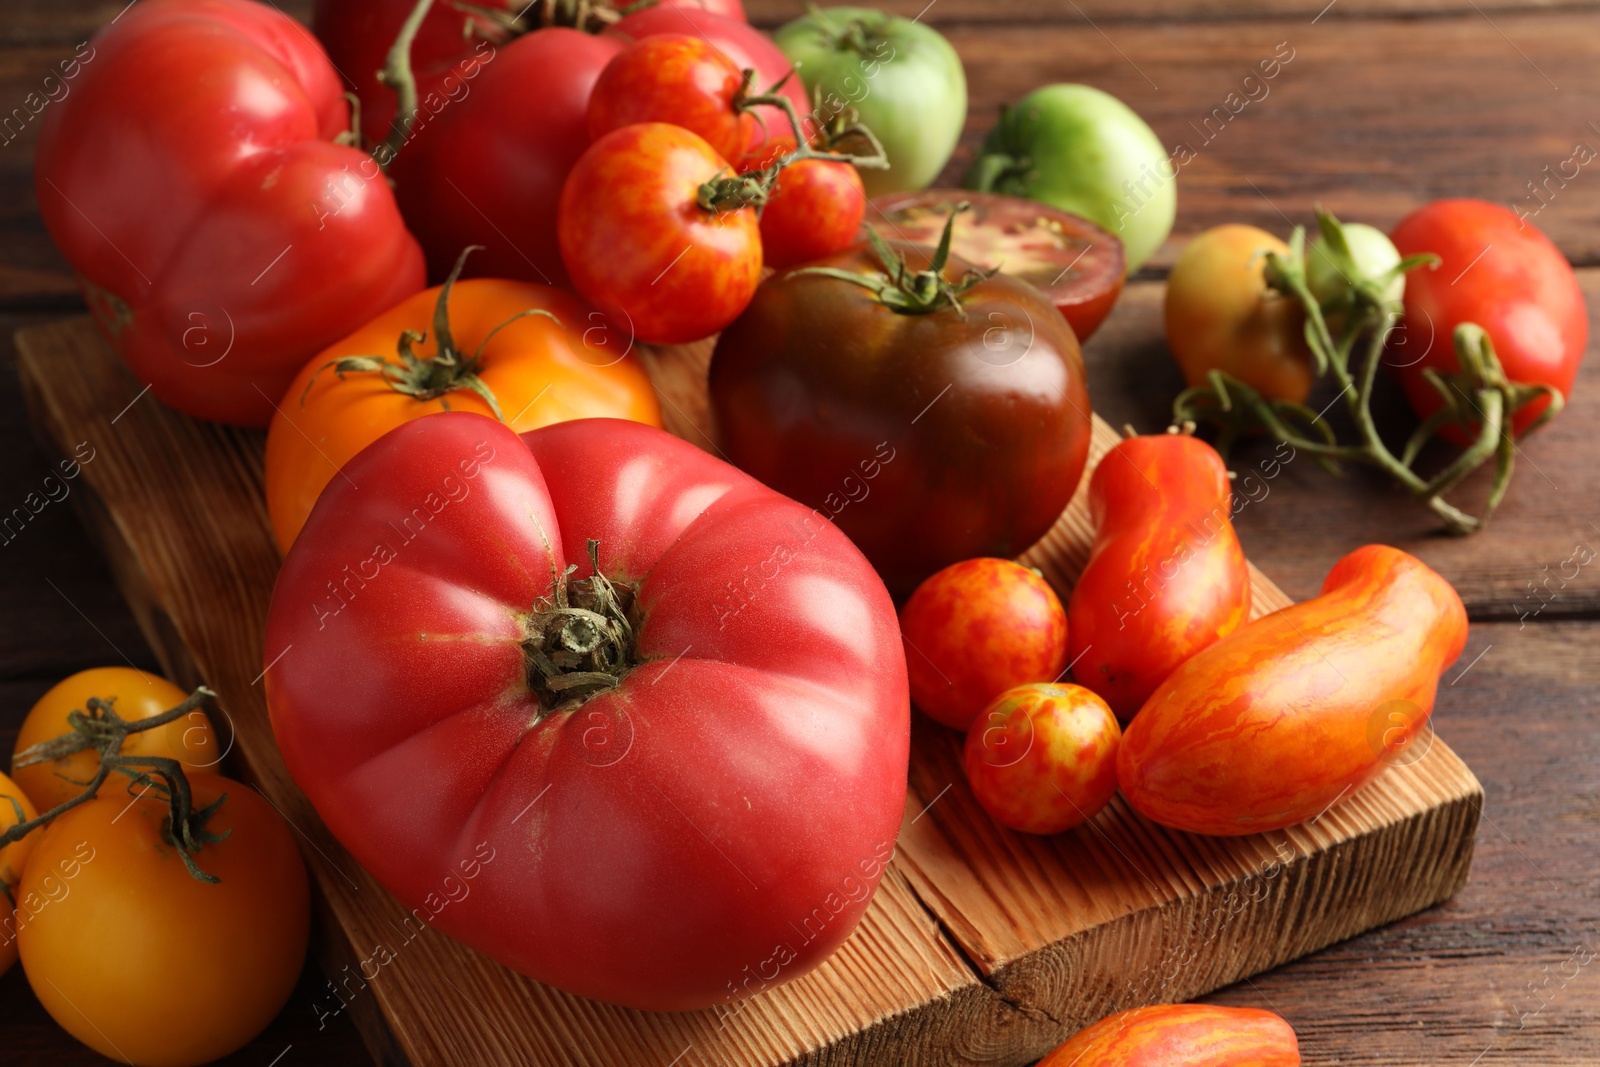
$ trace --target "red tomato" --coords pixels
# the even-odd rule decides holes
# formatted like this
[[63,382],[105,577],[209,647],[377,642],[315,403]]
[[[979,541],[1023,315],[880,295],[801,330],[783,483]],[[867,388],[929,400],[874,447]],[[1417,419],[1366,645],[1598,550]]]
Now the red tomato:
[[1119,753],[1119,782],[1127,801],[1149,818],[1179,831],[1236,836],[1281,828],[1311,819],[1376,776],[1421,733],[1431,713],[1440,672],[1459,656],[1467,637],[1467,617],[1459,596],[1446,581],[1414,557],[1388,546],[1368,545],[1345,556],[1329,571],[1320,596],[1251,622],[1185,662],[1162,683],[1130,724]]
[[1282,1017],[1266,1010],[1190,1004],[1148,1006],[1116,1013],[1079,1032],[1039,1062],[1038,1067],[1299,1067],[1301,1061],[1295,1031]]
[[1116,718],[1102,699],[1078,685],[1028,684],[1007,691],[974,720],[964,743],[963,764],[974,795],[992,818],[1011,829],[1034,834],[1060,833],[1090,820],[1107,805],[1117,789],[1116,756],[1121,734]]
[[642,123],[613,131],[594,143],[573,168],[562,194],[558,230],[562,255],[576,290],[631,335],[646,343],[669,344],[698,340],[722,330],[748,306],[761,276],[762,253],[757,216],[752,208],[705,209],[697,202],[705,185],[730,173],[729,164],[700,137],[681,127],[660,123]]
[[[1414,411],[1424,420],[1441,408],[1442,401],[1422,376],[1424,368],[1450,374],[1460,368],[1451,338],[1457,325],[1474,321],[1487,332],[1509,381],[1553,386],[1569,398],[1587,345],[1589,322],[1584,297],[1571,265],[1545,235],[1504,206],[1481,201],[1463,199],[1437,201],[1410,214],[1390,234],[1401,256],[1432,252],[1442,258],[1437,267],[1416,270],[1407,275],[1404,297],[1405,326],[1389,354]],[[1542,398],[1522,408],[1512,423],[1519,436],[1549,404]],[[1453,423],[1440,431],[1442,436],[1462,446],[1470,439]]]
[[[486,416],[450,411],[407,423],[360,452],[322,496],[282,567],[266,627],[267,693],[273,727],[287,766],[342,844],[408,907],[427,901],[479,846],[491,852],[465,896],[436,912],[436,927],[529,976],[580,995],[651,1010],[701,1009],[805,974],[850,934],[892,853],[905,802],[909,717],[904,662],[891,600],[866,561],[833,524],[682,440],[633,422],[586,418],[517,435]],[[602,607],[586,547],[592,543],[630,622],[626,632],[611,614],[603,634],[555,610],[556,579],[573,564],[568,603]]]
[[45,226],[78,276],[90,308],[113,347],[159,399],[193,416],[263,426],[300,365],[334,340],[423,286],[422,258],[372,157],[333,141],[350,123],[338,76],[302,26],[266,6],[237,0],[171,0],[131,7],[98,34],[65,95],[43,115],[35,159],[36,195]]
[[1161,681],[1191,656],[1237,629],[1248,617],[1250,600],[1249,567],[1230,520],[1232,499],[1225,464],[1212,446],[1186,434],[1158,434],[1125,439],[1103,457],[1090,480],[1089,505],[1096,533],[1088,563],[1069,599],[1069,656],[1075,680],[1103,697],[1124,723],[1132,718]]
[[791,164],[780,172],[772,196],[759,217],[765,262],[778,269],[842,252],[856,244],[866,205],[864,186],[856,167],[850,163],[806,158]]
[[913,704],[933,719],[959,730],[966,730],[980,710],[1007,690],[1024,683],[1056,681],[1066,668],[1067,617],[1053,589],[1037,572],[1005,559],[979,558],[952,564],[923,581],[904,604],[900,619]]
[[688,129],[705,139],[717,153],[728,159],[738,159],[760,135],[755,118],[737,106],[744,80],[740,71],[706,39],[682,34],[649,36],[627,46],[606,66],[595,85],[588,107],[588,130],[594,140],[620,127],[643,122],[665,122]]

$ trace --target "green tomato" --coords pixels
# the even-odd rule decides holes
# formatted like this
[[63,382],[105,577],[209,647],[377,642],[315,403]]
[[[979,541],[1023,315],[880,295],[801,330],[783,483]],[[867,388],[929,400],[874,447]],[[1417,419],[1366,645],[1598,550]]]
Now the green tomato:
[[[1358,276],[1373,278],[1384,273],[1400,262],[1401,257],[1395,246],[1382,231],[1363,223],[1346,223],[1341,226]],[[1307,287],[1324,307],[1342,303],[1350,290],[1348,268],[1342,270],[1337,266],[1319,238],[1308,250],[1306,256]],[[1403,275],[1393,279],[1383,292],[1386,301],[1399,303],[1404,296],[1405,280]]]
[[862,169],[861,174],[869,198],[926,188],[947,164],[965,123],[967,100],[964,71],[957,53],[943,36],[923,24],[868,8],[837,7],[817,10],[777,30],[774,40],[794,65],[815,105],[812,116],[824,125],[845,110],[854,108],[861,123],[880,139],[890,164],[889,169]]
[[1126,104],[1099,89],[1079,84],[1056,84],[1036,90],[1003,112],[964,180],[965,187],[1035,199],[1086,218],[1115,233],[1126,246],[1129,273],[1138,269],[1170,234],[1176,214],[1176,177],[1167,152],[1151,128]]

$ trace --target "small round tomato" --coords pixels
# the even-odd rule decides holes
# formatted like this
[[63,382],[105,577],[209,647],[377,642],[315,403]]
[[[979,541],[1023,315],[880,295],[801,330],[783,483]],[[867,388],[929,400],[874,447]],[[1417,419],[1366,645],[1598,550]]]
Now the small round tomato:
[[856,243],[866,204],[863,182],[855,166],[846,162],[804,158],[789,165],[781,171],[771,197],[760,216],[760,228],[766,264],[780,268],[828,256],[848,249]]
[[758,220],[754,208],[724,201],[719,189],[732,172],[727,162],[704,139],[684,128],[663,123],[642,123],[615,130],[596,141],[573,167],[563,190],[558,230],[563,259],[577,291],[641,341],[656,344],[682,343],[711,336],[733,321],[749,304],[760,278],[763,262]]
[[1204,385],[1208,371],[1222,370],[1269,398],[1303,403],[1310,391],[1315,373],[1304,337],[1304,311],[1296,299],[1268,288],[1264,274],[1266,252],[1287,255],[1288,245],[1264,230],[1241,224],[1227,224],[1205,231],[1187,244],[1170,273],[1165,296],[1165,332],[1169,346],[1189,385]]
[[[18,887],[38,833],[32,833],[0,849],[0,886],[9,901],[16,901]],[[10,778],[0,774],[0,834],[21,822],[29,821],[37,816],[37,810],[24,791]],[[5,916],[0,925],[0,975],[4,974],[18,958],[15,918],[12,906],[6,905],[0,911]]]
[[[1346,242],[1357,269],[1362,276],[1375,277],[1400,264],[1401,257],[1394,245],[1382,231],[1364,223],[1343,223],[1342,228]],[[1346,299],[1354,280],[1341,271],[1325,248],[1323,240],[1319,238],[1308,246],[1306,254],[1306,278],[1308,288],[1325,309]],[[1402,299],[1405,288],[1405,275],[1394,277],[1383,293],[1387,300],[1398,302]]]
[[1124,248],[1119,238],[1084,218],[1039,202],[998,194],[934,188],[921,193],[892,196],[873,202],[873,222],[881,218],[898,240],[936,247],[948,218],[957,205],[965,203],[969,209],[956,214],[951,250],[958,256],[984,269],[994,268],[1035,285],[1061,311],[1081,343],[1087,341],[1114,305],[1124,285],[1127,265]]
[[665,122],[688,129],[702,137],[718,153],[728,159],[738,159],[760,135],[755,118],[738,106],[744,83],[741,72],[708,39],[684,34],[664,34],[646,37],[624,48],[602,71],[588,103],[588,125],[591,138],[597,139],[613,130],[641,122]]
[[1011,829],[1038,834],[1059,833],[1092,819],[1110,800],[1117,788],[1116,757],[1122,731],[1109,707],[1095,693],[1077,685],[1029,684],[1006,691],[974,720],[966,736],[962,760],[974,795],[992,818]]
[[[100,762],[98,753],[89,748],[54,760],[16,768],[16,756],[28,748],[72,732],[67,716],[74,710],[87,712],[91,696],[111,703],[117,716],[129,722],[156,717],[184,702],[189,695],[161,677],[128,667],[105,667],[80,671],[51,688],[31,708],[18,733],[13,758],[12,778],[40,811],[47,811],[83,792],[81,785],[95,774]],[[120,751],[125,755],[167,757],[178,759],[186,771],[215,770],[223,755],[206,714],[198,708],[167,725],[128,735]]]
[[168,833],[169,805],[159,790],[111,790],[61,815],[40,831],[17,894],[18,940],[23,968],[37,997],[56,1022],[83,1043],[110,1058],[144,1067],[182,1067],[209,1062],[242,1046],[275,1018],[300,976],[308,939],[309,893],[306,872],[290,827],[266,800],[242,784],[212,775],[189,775],[197,812],[227,796],[205,822],[206,842],[192,859],[215,883],[195,879],[177,853]]
[[1037,572],[1005,559],[979,558],[952,564],[922,582],[902,608],[900,622],[905,645],[912,702],[930,718],[964,731],[981,710],[1007,689],[1030,682],[1052,682],[1062,674],[1066,664],[1068,618],[1056,593]]

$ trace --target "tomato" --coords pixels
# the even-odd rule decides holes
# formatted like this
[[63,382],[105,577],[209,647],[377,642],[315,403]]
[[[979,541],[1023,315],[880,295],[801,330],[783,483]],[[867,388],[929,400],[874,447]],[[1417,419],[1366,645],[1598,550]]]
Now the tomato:
[[1225,224],[1203,232],[1186,245],[1169,275],[1165,297],[1165,331],[1168,344],[1189,385],[1205,385],[1208,372],[1218,369],[1240,380],[1268,398],[1303,403],[1316,377],[1304,336],[1305,312],[1296,299],[1268,287],[1264,274],[1266,252],[1287,255],[1288,245],[1263,230],[1240,224]]
[[1057,681],[1067,665],[1067,616],[1055,593],[1039,573],[1009,560],[981,558],[952,564],[922,582],[902,608],[900,618],[912,703],[931,718],[959,730],[966,730],[978,713],[1004,691],[1025,683]]
[[852,163],[804,158],[789,165],[779,173],[773,193],[759,219],[765,264],[778,269],[835,254],[856,245],[867,205],[861,175]]
[[1008,690],[975,718],[966,736],[962,762],[976,799],[996,821],[1012,829],[1033,834],[1058,834],[1093,819],[1109,802],[1117,790],[1116,753],[1121,734],[1117,720],[1101,697],[1078,685],[1028,684]]
[[[524,974],[576,994],[640,1008],[696,1010],[805,974],[853,930],[892,853],[904,807],[910,726],[906,674],[892,602],[868,564],[834,526],[684,441],[638,423],[605,419],[572,420],[518,437],[498,421],[456,411],[405,423],[356,456],[322,496],[281,569],[266,625],[267,695],[275,735],[288,768],[340,842],[408,907],[419,907],[481,844],[489,853],[467,896],[438,912],[433,925]],[[558,610],[560,597],[607,620],[602,634]],[[609,583],[592,577],[590,544]]]
[[[1360,276],[1377,277],[1401,263],[1401,255],[1383,231],[1364,223],[1343,223],[1342,228],[1347,246]],[[1338,267],[1324,246],[1323,240],[1319,238],[1308,246],[1306,254],[1306,276],[1308,288],[1325,309],[1348,299],[1353,279]],[[1398,275],[1384,289],[1385,299],[1397,303],[1402,299],[1405,288],[1405,275]]]
[[335,142],[350,123],[338,76],[302,26],[264,5],[238,0],[172,0],[129,9],[99,33],[66,94],[42,116],[35,159],[35,190],[43,222],[80,281],[87,303],[111,345],[160,400],[192,416],[248,425],[266,425],[274,401],[306,358],[423,285],[422,258],[372,157]]
[[588,105],[588,130],[594,140],[623,126],[644,122],[666,122],[695,132],[725,159],[738,159],[761,135],[754,116],[738,107],[745,90],[741,72],[706,39],[683,34],[663,34],[640,39],[624,48],[605,68],[596,83]]
[[562,255],[576,290],[630,334],[649,344],[671,344],[697,340],[718,332],[743,311],[756,289],[763,263],[758,220],[753,208],[745,206],[701,206],[708,189],[731,171],[727,163],[704,140],[686,129],[662,123],[642,123],[613,131],[595,142],[574,167],[563,190],[558,228]]
[[1032,201],[1001,195],[957,190],[931,189],[922,193],[893,196],[873,202],[873,222],[881,219],[898,239],[934,247],[946,221],[957,204],[968,203],[971,209],[957,214],[952,247],[956,255],[984,269],[994,268],[1031,283],[1047,295],[1071,325],[1080,342],[1086,342],[1111,309],[1123,288],[1127,264],[1122,244],[1115,236],[1081,217]]
[[[81,783],[92,777],[100,765],[99,753],[87,749],[47,762],[15,767],[16,756],[30,747],[73,732],[67,717],[74,710],[87,712],[91,696],[111,703],[116,715],[129,723],[155,717],[183,703],[189,695],[161,677],[128,667],[105,667],[80,671],[52,687],[32,706],[17,735],[11,775],[38,809],[45,812],[82,793]],[[223,755],[206,714],[197,709],[165,726],[130,734],[119,751],[127,755],[177,758],[187,771],[215,770]]]
[[809,102],[801,106],[820,126],[850,108],[877,137],[888,155],[889,169],[865,171],[862,175],[869,198],[927,187],[951,158],[966,118],[967,94],[965,75],[959,56],[946,39],[923,23],[868,8],[843,6],[811,9],[810,13],[780,28],[774,35],[778,46],[797,67],[807,93],[818,102],[814,110]]
[[1130,720],[1156,688],[1181,663],[1238,628],[1249,617],[1250,570],[1231,522],[1232,495],[1225,465],[1213,447],[1186,434],[1166,433],[1125,439],[1103,456],[1089,483],[1089,506],[1095,534],[1088,562],[1069,600],[1069,652],[1074,679],[1103,698],[1123,722]]
[[1415,558],[1390,546],[1368,545],[1347,555],[1330,570],[1320,596],[1251,622],[1186,661],[1160,685],[1128,727],[1119,756],[1119,781],[1124,795],[1139,812],[1166,826],[1195,833],[1238,835],[1282,828],[1314,817],[1379,774],[1424,729],[1433,706],[1440,672],[1460,655],[1468,632],[1462,601],[1447,582]]
[[[618,338],[600,315],[563,291],[542,285],[478,278],[416,294],[308,362],[288,390],[274,418],[267,438],[266,479],[268,509],[281,550],[288,550],[328,481],[359,451],[396,426],[434,412],[455,409],[494,415],[494,407],[469,385],[473,378],[494,397],[499,412],[518,433],[573,418],[618,417],[660,426],[661,412],[650,380],[628,338]],[[448,308],[446,343],[452,367],[441,367],[436,313],[442,305]],[[384,374],[371,369],[342,370],[338,361],[374,357],[384,352]],[[402,353],[413,350],[418,361],[408,365]],[[432,335],[418,342],[411,333]],[[524,314],[534,308],[549,315]]]
[[197,810],[227,797],[205,822],[204,830],[226,838],[204,844],[193,860],[218,881],[211,885],[192,876],[165,835],[169,804],[154,791],[130,796],[114,788],[56,818],[40,831],[18,892],[19,944],[23,969],[40,1003],[66,1031],[104,1056],[143,1067],[182,1067],[208,1062],[244,1046],[280,1012],[299,979],[307,945],[310,907],[307,876],[291,828],[266,800],[244,785],[212,775],[189,775]]
[[[17,960],[16,925],[13,906],[23,871],[33,849],[37,834],[30,834],[0,849],[0,887],[7,898],[3,908],[4,921],[0,923],[0,975],[4,974]],[[0,774],[0,834],[19,823],[35,818],[38,812],[24,791],[10,778]]]
[[[1091,417],[1078,344],[1060,313],[1033,286],[1004,276],[991,277],[955,295],[956,281],[973,268],[954,258],[935,271],[930,251],[907,245],[884,251],[906,257],[905,286],[931,293],[938,277],[947,289],[919,312],[897,310],[884,301],[910,299],[890,285],[883,253],[861,246],[806,267],[781,272],[763,282],[749,308],[718,339],[710,369],[710,398],[727,453],[734,463],[781,492],[825,512],[866,554],[895,595],[906,596],[928,575],[964,558],[1019,555],[1052,526],[1072,496],[1086,461]],[[814,272],[819,267],[863,277],[887,288],[883,295],[854,282]]]
[[[1570,264],[1544,234],[1504,206],[1473,200],[1441,200],[1425,206],[1403,219],[1390,235],[1402,256],[1431,252],[1442,259],[1437,267],[1420,269],[1410,274],[1405,295],[1405,346],[1393,350],[1390,357],[1413,410],[1424,420],[1440,409],[1443,401],[1422,376],[1426,368],[1449,374],[1459,369],[1452,337],[1459,323],[1474,322],[1486,331],[1509,381],[1552,386],[1569,399],[1588,342],[1589,320],[1583,293]],[[1549,405],[1541,398],[1519,409],[1513,421],[1514,434],[1521,435]],[[1440,435],[1464,446],[1470,439],[1457,424],[1444,427]]]
[[1161,140],[1131,108],[1111,95],[1088,85],[1058,84],[1039,88],[1002,113],[962,182],[967,187],[1038,200],[1091,220],[1118,236],[1125,245],[1129,272],[1136,271],[1166,241],[1175,220],[1177,192],[1176,174]]
[[1283,1018],[1267,1010],[1193,1004],[1147,1006],[1113,1014],[1081,1031],[1040,1061],[1038,1067],[1262,1067],[1298,1067],[1302,1063],[1294,1030]]

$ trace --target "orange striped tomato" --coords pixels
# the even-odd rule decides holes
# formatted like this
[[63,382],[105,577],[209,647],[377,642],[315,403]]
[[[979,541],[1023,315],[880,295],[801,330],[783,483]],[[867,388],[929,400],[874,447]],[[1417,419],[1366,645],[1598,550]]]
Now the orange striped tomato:
[[1135,1009],[1112,1015],[1081,1031],[1042,1060],[1037,1067],[1297,1067],[1301,1062],[1295,1031],[1282,1017],[1265,1010],[1180,1003]]
[[1119,783],[1130,804],[1149,818],[1176,829],[1218,835],[1236,835],[1281,828],[1310,819],[1375,777],[1420,735],[1432,711],[1440,672],[1460,655],[1467,637],[1467,619],[1461,600],[1449,583],[1413,556],[1388,546],[1368,545],[1342,558],[1327,576],[1320,596],[1251,622],[1183,664],[1158,688],[1127,729],[1119,754]]
[[1190,657],[1238,628],[1248,616],[1250,597],[1248,565],[1230,520],[1232,497],[1224,463],[1213,447],[1187,434],[1170,433],[1135,437],[1122,441],[1099,463],[1090,481],[1089,501],[1096,532],[1089,561],[1068,602],[1069,656],[1076,682],[1100,695],[1126,723],[1170,673]]

